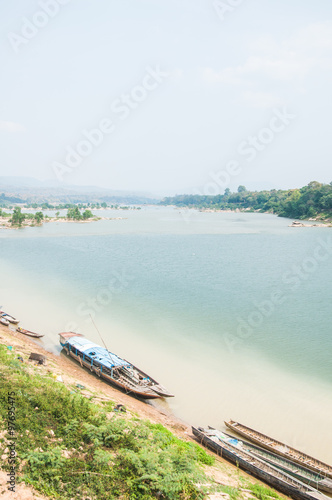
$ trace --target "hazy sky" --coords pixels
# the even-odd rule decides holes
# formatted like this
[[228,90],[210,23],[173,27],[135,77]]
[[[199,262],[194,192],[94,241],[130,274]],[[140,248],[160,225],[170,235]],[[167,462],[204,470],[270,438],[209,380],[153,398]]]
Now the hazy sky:
[[0,111],[0,175],[29,176],[41,179],[57,179],[64,183],[97,185],[117,189],[148,191],[155,194],[197,192],[215,194],[243,183],[248,189],[300,187],[312,180],[331,183],[332,51],[332,0],[84,0],[2,0],[0,7],[1,106]]

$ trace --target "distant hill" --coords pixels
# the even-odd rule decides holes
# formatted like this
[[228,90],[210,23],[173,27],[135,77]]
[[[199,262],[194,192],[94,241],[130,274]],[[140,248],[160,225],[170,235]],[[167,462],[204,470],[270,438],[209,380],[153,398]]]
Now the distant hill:
[[3,194],[0,194],[0,205],[2,204],[6,204],[21,203],[22,201],[22,199],[14,196],[6,196],[5,193],[1,193]]
[[0,193],[3,193],[3,201],[0,200],[0,204],[6,201],[13,203],[43,203],[47,202],[54,203],[100,203],[104,202],[112,204],[152,204],[157,203],[161,200],[154,197],[148,193],[144,193],[129,191],[122,191],[107,189],[95,186],[87,186],[65,185],[56,180],[42,181],[28,177],[1,176],[0,179]]

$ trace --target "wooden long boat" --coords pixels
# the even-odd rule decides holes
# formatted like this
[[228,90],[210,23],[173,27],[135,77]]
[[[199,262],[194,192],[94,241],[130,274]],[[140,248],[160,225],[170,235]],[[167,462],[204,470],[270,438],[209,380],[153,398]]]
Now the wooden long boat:
[[109,383],[116,386],[129,394],[133,394],[145,399],[152,399],[164,397],[172,397],[174,396],[155,380],[138,368],[115,354],[85,338],[83,335],[70,332],[64,332],[59,334],[60,338],[60,343],[67,354],[72,357],[80,363],[82,367],[85,367]]
[[332,494],[332,480],[321,475],[309,469],[290,460],[275,454],[268,450],[246,441],[240,441],[229,434],[218,431],[218,438],[230,443],[239,448],[252,454],[301,481],[317,489]]
[[325,463],[287,445],[252,429],[232,420],[224,424],[236,433],[280,456],[284,457],[309,469],[323,476],[332,479],[332,466]]
[[8,314],[3,311],[0,311],[0,313],[1,317],[2,317],[11,323],[16,324],[20,323],[19,322],[19,320]]
[[203,444],[212,450],[220,456],[232,462],[242,469],[288,496],[296,500],[329,500],[327,496],[310,486],[305,484],[291,476],[267,463],[248,452],[240,449],[228,442],[223,441],[218,438],[218,431],[212,428],[206,429],[199,427],[198,428],[192,427],[192,432],[199,442]]
[[4,318],[5,317],[0,316],[0,323],[6,326],[10,325],[9,324],[9,321]]
[[40,334],[29,331],[20,327],[19,327],[15,330],[18,332],[26,335],[32,337],[36,338],[40,338],[44,336],[43,334]]

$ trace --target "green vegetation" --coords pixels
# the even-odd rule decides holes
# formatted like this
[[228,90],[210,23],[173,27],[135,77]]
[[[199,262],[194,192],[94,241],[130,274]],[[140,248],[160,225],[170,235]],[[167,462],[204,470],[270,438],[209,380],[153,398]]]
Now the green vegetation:
[[70,219],[77,220],[81,220],[82,218],[81,212],[80,211],[78,207],[76,206],[77,207],[69,208],[67,211],[67,218]]
[[[23,204],[23,207],[29,209],[36,209],[40,208],[42,210],[62,210],[69,209],[77,207],[81,210],[82,209],[98,209],[102,208],[105,209],[109,208],[119,210],[119,209],[124,210],[140,210],[141,207],[130,206],[114,204],[109,205],[105,202],[99,203],[100,202],[93,203],[87,202],[89,203],[71,203],[51,204],[48,202],[41,203],[27,203]],[[22,203],[24,201],[18,200]]]
[[89,210],[85,210],[82,215],[82,217],[84,220],[93,218],[94,217],[93,213]]
[[306,186],[299,189],[286,190],[256,191],[247,191],[244,186],[239,186],[237,193],[233,193],[227,188],[223,195],[210,196],[206,195],[178,195],[174,197],[169,197],[162,200],[161,204],[166,205],[173,205],[192,208],[220,210],[233,210],[237,209],[249,211],[254,211],[274,213],[284,217],[303,219],[316,218],[323,220],[332,220],[332,182],[329,184],[323,184],[313,181]]
[[271,498],[281,499],[279,498],[281,498],[276,492],[271,489],[257,483],[255,484],[248,484],[247,486],[251,491],[256,498],[260,500],[271,500]]
[[20,207],[15,207],[13,211],[13,213],[11,217],[10,222],[12,226],[16,226],[21,227],[23,222],[24,221],[26,217],[25,214],[22,214],[21,209]]
[[22,213],[21,208],[17,206],[15,206],[12,214],[6,213],[0,209],[0,216],[8,218],[11,226],[16,227],[22,227],[25,221],[29,221],[32,223],[29,225],[34,225],[35,223],[39,225],[43,222],[44,218],[43,213],[39,211],[34,214],[26,214]]
[[0,217],[10,218],[11,216],[11,214],[10,213],[6,213],[5,211],[0,208]]
[[42,211],[38,211],[35,213],[22,213],[22,208],[19,206],[14,206],[12,214],[6,212],[0,207],[0,217],[9,219],[8,221],[12,227],[33,226],[37,225],[41,225],[44,221],[49,220],[65,219],[65,218],[78,221],[94,220],[98,220],[98,217],[94,216],[91,210],[86,208],[82,213],[78,205],[74,205],[68,208],[66,217],[59,217],[61,212],[57,211],[54,218],[47,215],[44,215]]
[[[108,499],[203,499],[206,488],[201,485],[212,484],[202,471],[202,464],[212,465],[214,459],[196,444],[180,440],[160,424],[155,424],[132,417],[127,413],[113,413],[113,403],[108,402],[102,406],[94,404],[75,389],[71,391],[48,375],[41,376],[33,366],[18,361],[14,350],[10,351],[0,344],[0,432],[7,428],[8,393],[15,393],[16,421],[15,437],[16,443],[18,480],[30,484],[43,493],[53,498],[70,499],[75,498]],[[3,436],[0,440],[0,455],[3,455],[11,436],[7,435],[8,442]],[[3,461],[3,470],[9,470],[7,463]],[[210,486],[208,491],[214,491],[214,487]]]
[[80,220],[85,220],[90,219],[94,217],[94,216],[90,209],[89,211],[88,209],[83,212],[83,215],[80,211],[77,205],[73,208],[69,208],[67,211],[67,218],[79,221]]
[[18,197],[7,195],[4,193],[3,192],[0,196],[0,206],[3,207],[8,207],[8,204],[15,203],[22,203],[22,199]]
[[35,219],[37,224],[40,224],[44,218],[44,216],[42,212],[40,211],[35,213],[34,218]]
[[240,496],[240,490],[237,488],[229,486],[223,486],[222,489],[223,492],[228,494],[231,500],[239,500]]

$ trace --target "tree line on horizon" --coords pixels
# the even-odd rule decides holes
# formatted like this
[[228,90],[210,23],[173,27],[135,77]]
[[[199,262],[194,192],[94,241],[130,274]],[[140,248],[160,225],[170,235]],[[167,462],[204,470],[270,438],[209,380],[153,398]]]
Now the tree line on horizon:
[[329,184],[320,183],[316,181],[312,181],[307,185],[299,189],[279,190],[249,191],[243,186],[239,186],[237,192],[233,193],[228,187],[223,194],[213,195],[177,195],[173,197],[166,197],[159,203],[163,205],[174,205],[180,207],[203,209],[222,210],[233,210],[237,209],[241,210],[273,213],[282,217],[303,219],[314,218],[327,219],[332,217],[332,182]]

